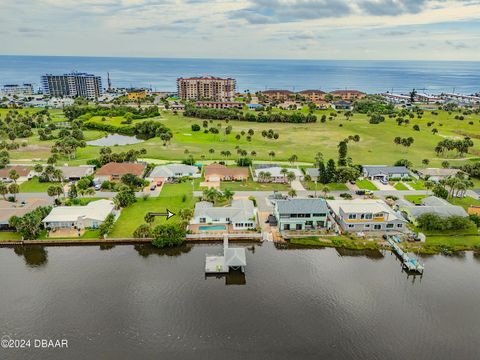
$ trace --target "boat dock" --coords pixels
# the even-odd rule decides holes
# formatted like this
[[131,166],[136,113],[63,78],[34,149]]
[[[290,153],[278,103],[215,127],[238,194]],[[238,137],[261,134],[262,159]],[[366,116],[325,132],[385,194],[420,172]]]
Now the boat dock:
[[232,269],[239,269],[243,272],[245,271],[246,261],[245,248],[229,248],[228,244],[229,236],[224,234],[223,241],[224,245],[223,250],[223,255],[207,255],[205,263],[205,274],[223,274],[227,273]]
[[424,266],[418,262],[418,260],[410,256],[401,249],[397,244],[400,243],[400,238],[397,236],[387,236],[386,240],[392,248],[393,250],[401,260],[404,268],[410,271],[417,272],[423,275]]

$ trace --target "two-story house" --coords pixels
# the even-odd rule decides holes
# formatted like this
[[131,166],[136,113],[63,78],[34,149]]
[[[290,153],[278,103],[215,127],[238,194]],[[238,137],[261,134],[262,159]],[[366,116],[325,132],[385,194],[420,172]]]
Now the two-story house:
[[327,203],[335,220],[343,231],[353,232],[376,231],[405,231],[407,222],[400,213],[395,211],[387,205],[384,201],[376,199],[356,199],[352,200],[327,200]]
[[281,200],[276,200],[274,212],[278,222],[278,227],[281,231],[298,230],[319,230],[331,228],[332,223],[327,205],[324,199],[312,198],[291,198],[293,199]]

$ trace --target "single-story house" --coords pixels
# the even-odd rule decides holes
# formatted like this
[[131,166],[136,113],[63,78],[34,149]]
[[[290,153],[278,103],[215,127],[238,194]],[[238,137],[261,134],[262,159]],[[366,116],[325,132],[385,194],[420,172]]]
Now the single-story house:
[[321,230],[331,228],[333,222],[331,217],[325,200],[317,198],[291,198],[293,199],[281,200],[276,200],[275,205],[274,213],[278,223],[278,228],[281,230]]
[[170,181],[174,179],[185,177],[189,177],[198,178],[200,175],[199,169],[197,166],[193,166],[182,164],[168,164],[166,165],[156,166],[150,173],[147,178],[152,181]]
[[340,101],[335,101],[330,103],[331,107],[336,110],[344,110],[348,111],[353,110],[354,106],[352,102],[343,100],[338,100]]
[[352,200],[327,200],[327,203],[335,220],[343,231],[353,232],[376,231],[398,231],[402,232],[407,229],[406,224],[407,222],[400,213],[389,207],[384,201],[376,199],[356,199]]
[[99,182],[108,181],[118,181],[123,175],[128,174],[132,174],[142,178],[146,166],[144,164],[136,163],[122,163],[110,162],[101,167],[96,173],[95,180]]
[[66,180],[73,181],[81,179],[81,178],[89,176],[93,174],[95,170],[95,166],[93,165],[82,165],[78,166],[61,166],[56,168],[60,170],[61,170],[63,175],[63,178]]
[[284,183],[288,182],[287,174],[288,173],[292,172],[297,180],[302,180],[304,175],[300,169],[296,168],[285,168],[287,171],[287,173],[283,173],[282,172],[284,168],[277,166],[267,167],[256,168],[254,172],[254,180],[258,182],[267,182],[280,183]]
[[224,225],[226,226],[231,225],[234,230],[242,230],[255,229],[257,224],[256,215],[257,212],[252,201],[248,199],[234,199],[229,207],[214,207],[211,202],[201,201],[196,203],[193,217],[189,224],[196,225]]
[[469,215],[475,215],[480,216],[480,206],[472,205],[470,205],[467,211]]
[[74,229],[97,228],[103,223],[109,214],[115,213],[115,206],[113,202],[114,201],[102,199],[88,203],[86,206],[64,206],[54,207],[50,213],[42,221],[46,229]]
[[309,175],[312,181],[317,181],[319,177],[319,169],[317,168],[306,168],[305,171],[307,175]]
[[244,167],[229,167],[216,163],[205,166],[204,175],[205,181],[209,182],[228,181],[243,181],[248,179],[249,173],[248,168]]
[[18,173],[19,177],[19,178],[16,180],[21,182],[25,181],[29,179],[33,176],[33,170],[31,167],[19,165],[8,165],[0,170],[0,181],[7,182],[12,182],[13,180],[9,178],[10,171],[14,170]]
[[438,182],[440,180],[455,176],[458,173],[462,171],[458,169],[444,168],[425,168],[423,169],[418,169],[417,172],[423,179],[427,179],[434,182]]
[[401,211],[408,220],[414,224],[416,224],[416,219],[420,216],[427,213],[432,213],[442,217],[456,216],[467,217],[468,213],[460,206],[450,204],[447,200],[433,196],[429,196],[421,200],[421,204],[417,205],[405,200],[397,200],[395,203],[396,208]]
[[402,179],[411,177],[411,173],[409,169],[404,166],[397,166],[375,165],[362,165],[362,172],[364,177],[371,180],[388,180],[394,178]]
[[9,220],[12,216],[16,216],[20,217],[34,210],[39,207],[46,206],[50,205],[51,200],[45,199],[28,199],[22,203],[16,202],[11,202],[3,200],[0,200],[0,229],[9,229]]

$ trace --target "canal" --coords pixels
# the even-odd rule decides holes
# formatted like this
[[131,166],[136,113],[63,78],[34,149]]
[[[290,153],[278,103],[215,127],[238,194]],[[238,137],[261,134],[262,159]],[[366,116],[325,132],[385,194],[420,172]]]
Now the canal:
[[399,262],[392,253],[338,251],[334,249],[276,249],[270,242],[262,245],[248,246],[246,275],[236,274],[222,278],[204,276],[205,254],[217,254],[223,247],[219,244],[190,244],[182,248],[164,251],[145,245],[38,247],[0,248],[0,335],[15,339],[68,339],[68,349],[0,349],[0,359],[301,359],[478,359],[480,332],[480,260],[471,253],[453,257],[435,256],[422,259],[426,269],[423,276],[409,276],[402,270]]

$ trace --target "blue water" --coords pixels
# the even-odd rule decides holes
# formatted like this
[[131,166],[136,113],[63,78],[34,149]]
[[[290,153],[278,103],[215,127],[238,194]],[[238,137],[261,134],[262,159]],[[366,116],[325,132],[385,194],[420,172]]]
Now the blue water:
[[224,225],[210,225],[208,226],[199,226],[199,230],[202,231],[207,231],[222,230],[226,230],[226,226]]
[[353,88],[373,93],[386,91],[405,92],[414,88],[433,93],[454,91],[469,94],[480,92],[480,62],[382,61],[285,60],[242,60],[220,59],[181,59],[82,57],[10,56],[0,56],[0,84],[29,82],[38,87],[41,75],[47,73],[62,73],[74,70],[90,72],[101,75],[105,86],[108,71],[114,87],[150,87],[158,91],[176,91],[176,78],[181,76],[208,75],[237,78],[237,90],[242,91],[247,90],[254,91],[270,88],[281,88],[297,91],[305,89],[320,89],[328,91],[338,89]]

